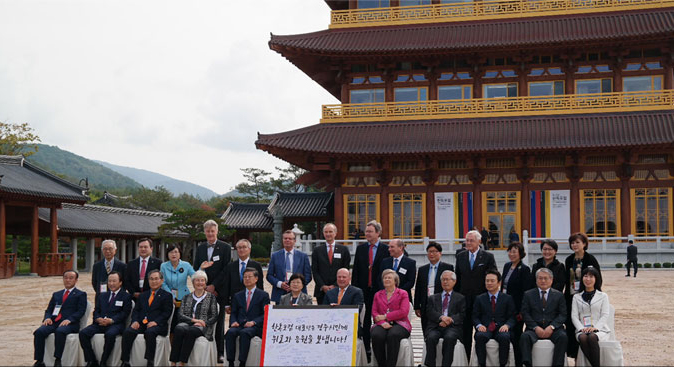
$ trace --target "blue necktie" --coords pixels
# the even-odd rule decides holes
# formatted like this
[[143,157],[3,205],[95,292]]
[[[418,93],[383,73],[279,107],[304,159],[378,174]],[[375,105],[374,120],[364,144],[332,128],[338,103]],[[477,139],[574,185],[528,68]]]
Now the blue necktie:
[[286,252],[285,264],[285,268],[286,272],[290,272],[292,271],[290,261],[290,252]]
[[397,271],[398,265],[398,260],[397,257],[394,261],[393,270],[396,271]]
[[244,270],[245,272],[246,267],[246,263],[244,262],[242,262],[241,265],[240,277],[240,281],[242,281]]
[[475,257],[474,253],[471,252],[470,257],[470,267],[472,271],[474,265]]

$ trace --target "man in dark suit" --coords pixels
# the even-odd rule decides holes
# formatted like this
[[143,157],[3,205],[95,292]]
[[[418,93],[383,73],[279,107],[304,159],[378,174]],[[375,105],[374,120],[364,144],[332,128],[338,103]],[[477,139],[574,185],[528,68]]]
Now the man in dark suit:
[[458,279],[456,288],[459,292],[466,297],[466,317],[468,321],[463,324],[463,342],[466,349],[466,354],[470,355],[473,337],[472,316],[473,305],[475,297],[486,292],[485,283],[485,276],[487,271],[491,269],[497,269],[493,254],[479,248],[481,236],[478,231],[472,230],[465,234],[465,250],[458,253],[456,257],[455,271]]
[[513,328],[516,322],[515,316],[516,312],[514,301],[510,295],[500,292],[501,286],[501,274],[496,270],[488,270],[486,274],[485,281],[486,292],[476,297],[474,303],[472,317],[472,323],[476,330],[475,339],[475,349],[478,361],[478,365],[482,367],[486,366],[486,345],[489,340],[493,338],[499,343],[499,365],[504,367],[507,363],[509,354],[511,338],[510,329]]
[[323,305],[355,305],[362,306],[364,303],[363,293],[361,289],[350,284],[351,280],[351,274],[347,268],[342,268],[337,271],[336,277],[337,287],[333,288],[327,292],[323,300]]
[[282,295],[284,295],[290,292],[289,279],[292,274],[297,273],[304,275],[306,282],[302,292],[307,293],[307,289],[306,285],[311,281],[312,277],[311,266],[308,255],[301,251],[294,249],[296,241],[296,234],[291,230],[287,230],[282,235],[283,247],[284,248],[272,254],[268,268],[266,279],[272,286],[271,300],[278,304]]
[[121,359],[123,367],[128,367],[130,357],[131,349],[138,334],[143,334],[145,340],[146,348],[144,357],[147,361],[147,366],[152,367],[154,363],[156,347],[156,337],[166,335],[169,327],[168,323],[174,309],[173,300],[173,295],[161,288],[163,281],[163,274],[158,270],[153,270],[148,273],[149,289],[141,293],[133,310],[132,317],[132,322],[130,326],[124,330],[122,338],[122,350]]
[[365,230],[365,236],[367,243],[359,245],[356,250],[353,268],[353,284],[363,290],[365,302],[365,311],[362,336],[368,358],[368,362],[371,361],[370,330],[372,323],[372,318],[371,314],[374,295],[377,291],[383,289],[383,285],[381,277],[382,271],[381,265],[383,260],[390,256],[387,245],[380,243],[380,237],[382,229],[381,224],[374,220],[367,223]]
[[87,366],[98,366],[99,364],[94,353],[91,342],[91,338],[96,334],[104,334],[104,348],[100,362],[100,366],[106,366],[108,358],[113,350],[117,336],[122,334],[124,330],[126,321],[132,310],[132,300],[130,295],[122,289],[122,277],[119,272],[113,271],[107,275],[107,291],[103,292],[98,295],[95,309],[93,314],[94,322],[79,332],[79,338]]
[[336,244],[335,239],[337,232],[337,227],[331,223],[327,223],[323,228],[323,234],[325,239],[325,243],[315,247],[312,253],[312,271],[315,284],[314,291],[314,295],[317,300],[317,304],[322,304],[326,293],[330,290],[336,288],[336,278],[337,270],[341,268],[350,268],[351,257],[347,247],[340,244]]
[[110,273],[114,271],[119,273],[121,277],[120,281],[124,281],[124,275],[126,268],[126,264],[118,259],[114,259],[117,249],[115,241],[111,240],[104,240],[101,244],[101,252],[103,256],[102,260],[94,264],[92,270],[92,285],[96,295],[95,303],[96,301],[97,303],[99,294],[107,291],[107,278]]
[[446,270],[454,271],[454,266],[440,261],[442,254],[442,245],[432,241],[426,248],[429,264],[424,265],[419,268],[415,287],[414,306],[415,313],[421,320],[423,335],[426,336],[427,324],[426,307],[428,297],[437,293],[441,293],[443,289],[441,283],[441,274]]
[[196,256],[193,264],[194,270],[202,270],[206,272],[208,279],[206,290],[216,296],[219,306],[219,314],[215,332],[216,344],[218,352],[218,363],[223,363],[224,343],[224,323],[226,308],[226,297],[227,273],[226,268],[231,260],[231,246],[227,243],[218,239],[218,224],[213,220],[208,220],[203,224],[206,241],[200,243],[197,249]]
[[400,280],[399,283],[399,288],[407,291],[410,302],[414,302],[411,291],[415,284],[416,276],[416,261],[405,254],[405,243],[400,239],[392,239],[389,244],[389,257],[382,260],[381,270],[382,272],[387,269],[393,269],[398,275]]
[[465,297],[459,293],[453,290],[457,280],[456,275],[452,270],[445,270],[440,274],[441,284],[441,291],[429,296],[425,312],[428,318],[426,336],[425,340],[426,344],[426,358],[424,362],[425,366],[436,366],[436,349],[440,338],[443,339],[442,357],[443,357],[442,366],[451,366],[453,361],[454,351],[457,340],[460,340],[463,332],[462,325],[465,321]]
[[563,366],[568,339],[563,326],[567,316],[566,303],[562,293],[551,287],[553,280],[553,272],[546,268],[541,268],[535,273],[537,287],[526,291],[523,298],[521,312],[527,328],[520,338],[520,346],[522,353],[522,361],[525,366],[532,366],[532,346],[540,339],[548,339],[553,342],[554,348],[552,366]]
[[634,278],[637,274],[638,264],[638,259],[637,255],[638,251],[637,247],[634,243],[632,239],[628,241],[629,244],[627,248],[627,261],[626,266],[627,272],[626,277],[630,277],[630,266],[633,266],[634,272]]
[[87,298],[86,293],[80,290],[75,287],[79,276],[77,272],[73,270],[69,270],[63,273],[63,279],[64,289],[53,293],[48,306],[45,312],[42,324],[34,333],[34,357],[36,366],[43,366],[45,344],[45,340],[50,334],[55,333],[55,347],[54,352],[55,362],[55,366],[60,366],[63,352],[68,334],[77,333],[80,327],[80,319],[83,317],[87,307]]
[[[258,274],[262,274],[262,268],[260,264],[250,258],[251,248],[251,243],[246,239],[242,239],[237,242],[235,246],[238,256],[238,260],[232,262],[226,267],[227,276],[225,277],[227,284],[221,288],[225,290],[226,313],[231,314],[231,298],[236,294],[245,288],[243,281],[243,272],[248,268],[253,268],[257,270]],[[264,290],[263,279],[259,276],[256,285],[259,290]]]
[[255,287],[260,275],[257,270],[252,268],[248,268],[244,271],[243,278],[245,289],[234,295],[232,299],[232,310],[230,318],[230,326],[225,336],[227,358],[230,367],[234,366],[234,362],[236,353],[236,341],[239,337],[239,356],[240,366],[245,366],[250,346],[250,340],[256,336],[261,337],[263,328],[265,306],[270,303],[269,294]]
[[147,274],[153,270],[159,270],[162,262],[158,258],[152,257],[153,243],[150,238],[141,238],[138,243],[138,251],[139,257],[129,262],[125,271],[123,284],[125,289],[131,294],[134,300],[137,300],[141,292],[147,291],[150,287],[147,281]]

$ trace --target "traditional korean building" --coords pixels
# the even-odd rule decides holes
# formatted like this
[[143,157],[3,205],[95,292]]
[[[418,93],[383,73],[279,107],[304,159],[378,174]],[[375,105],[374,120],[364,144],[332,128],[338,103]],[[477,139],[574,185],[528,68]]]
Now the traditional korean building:
[[596,237],[673,235],[672,190],[674,183],[674,103],[673,78],[674,54],[674,0],[520,0],[510,1],[412,0],[325,0],[332,13],[328,29],[306,34],[272,36],[269,45],[342,102],[322,106],[322,120],[297,130],[257,136],[256,147],[309,171],[301,180],[334,191],[334,218],[344,238],[358,238],[368,220],[377,219],[384,227],[383,237],[458,239],[471,227],[487,228],[498,247],[508,246],[510,232],[527,230],[531,237],[564,237],[579,230]]

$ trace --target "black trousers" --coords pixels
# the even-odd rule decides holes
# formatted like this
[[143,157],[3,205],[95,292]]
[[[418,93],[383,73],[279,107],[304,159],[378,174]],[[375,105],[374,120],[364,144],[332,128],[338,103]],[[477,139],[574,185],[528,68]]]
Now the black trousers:
[[215,337],[218,354],[219,356],[224,355],[224,339],[225,317],[226,313],[225,310],[226,306],[225,304],[225,300],[218,298],[217,301],[219,305],[218,322],[217,320],[215,331]]
[[523,332],[524,325],[524,321],[517,321],[514,327],[510,329],[512,340],[513,347],[516,366],[522,366],[522,357],[520,345],[520,339]]
[[198,327],[184,323],[179,323],[174,329],[172,346],[169,360],[172,362],[180,362],[187,363],[192,352],[196,339],[203,336],[203,330]]
[[142,333],[144,336],[146,348],[144,358],[149,361],[154,361],[156,346],[156,340],[157,336],[166,335],[168,326],[161,327],[157,326],[148,329],[142,322],[137,330],[129,327],[124,330],[122,337],[122,351],[121,360],[124,362],[129,362],[131,350],[137,335]]
[[[554,349],[552,362],[552,366],[564,366],[564,354],[567,348],[567,335],[563,328],[556,328],[550,338],[554,345]],[[522,335],[520,341],[520,345],[522,353],[522,362],[530,366],[532,362],[532,347],[539,339],[535,332],[532,330],[527,330]]]
[[628,260],[627,265],[626,263],[627,275],[630,275],[630,266],[633,266],[634,271],[634,275],[636,276],[638,267],[638,264],[636,260]]
[[507,364],[510,347],[511,336],[509,332],[500,332],[496,330],[492,332],[488,331],[482,332],[478,330],[475,334],[475,349],[479,367],[480,366],[486,366],[486,345],[489,340],[493,338],[499,343],[499,365],[503,366],[503,365]]
[[378,365],[383,366],[395,366],[397,361],[401,340],[410,336],[410,332],[402,326],[394,323],[392,327],[388,329],[385,329],[379,325],[372,328],[371,335],[372,348],[374,355],[377,360]]
[[375,291],[371,288],[363,289],[364,295],[364,299],[365,313],[363,321],[362,334],[362,338],[366,352],[370,353],[371,349],[371,336],[372,314],[372,307],[374,295]]
[[424,362],[425,366],[436,366],[436,358],[437,345],[441,337],[443,339],[442,354],[442,366],[451,366],[454,358],[454,350],[457,340],[460,340],[462,331],[459,327],[447,327],[445,328],[434,328],[427,331],[425,340],[426,346],[426,358]]
[[54,357],[60,359],[62,356],[68,334],[79,332],[79,322],[72,323],[66,326],[57,326],[64,321],[62,319],[58,322],[53,322],[52,325],[45,326],[45,325],[40,326],[34,333],[34,359],[37,361],[43,361],[44,357],[45,340],[50,334],[55,333],[55,344]]
[[236,339],[239,338],[239,356],[240,366],[244,366],[248,355],[251,339],[257,336],[261,336],[261,329],[256,327],[251,327],[247,328],[241,327],[230,327],[225,335],[226,343],[226,348],[227,354],[226,359],[231,362],[235,361],[236,351]]
[[96,334],[104,334],[104,350],[99,363],[106,364],[108,359],[114,348],[117,336],[122,334],[124,330],[124,324],[115,324],[108,326],[103,326],[96,324],[92,324],[83,329],[79,333],[79,338],[80,344],[83,350],[84,356],[86,362],[93,362],[97,361],[92,345],[91,340]]
[[473,334],[474,328],[471,321],[472,319],[472,313],[473,307],[474,297],[470,298],[466,295],[466,314],[464,319],[463,328],[463,332],[462,341],[464,345],[466,351],[466,355],[470,358],[472,347],[473,338]]

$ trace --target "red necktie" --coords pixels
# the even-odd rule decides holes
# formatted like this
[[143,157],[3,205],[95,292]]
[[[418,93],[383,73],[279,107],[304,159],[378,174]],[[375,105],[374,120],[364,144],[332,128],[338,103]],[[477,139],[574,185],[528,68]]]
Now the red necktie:
[[249,289],[248,292],[246,303],[246,311],[248,311],[250,305],[252,292]]
[[372,276],[373,258],[373,254],[374,244],[371,244],[369,250],[369,258],[368,277],[368,287],[372,287]]
[[144,258],[142,261],[142,264],[140,272],[140,279],[142,279],[144,280],[146,272],[146,261]]
[[332,264],[333,258],[333,252],[332,245],[330,244],[328,244],[329,248],[328,255],[329,259],[329,263]]
[[447,312],[449,300],[449,293],[445,293],[445,295],[442,306],[443,314],[443,316],[447,316]]
[[[64,304],[68,297],[70,292],[69,290],[66,290],[63,295],[62,302],[61,306],[62,305]],[[60,311],[55,320],[57,323],[62,317]]]
[[[493,294],[491,297],[492,319],[495,313],[496,303],[496,298]],[[488,331],[492,332],[495,331],[496,327],[495,322],[492,320],[488,327]]]

